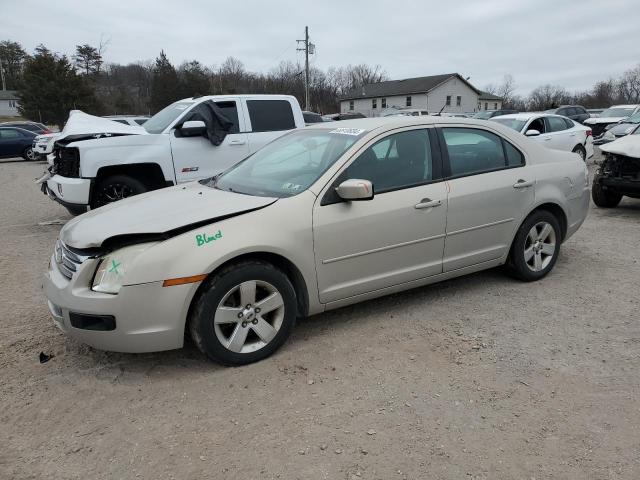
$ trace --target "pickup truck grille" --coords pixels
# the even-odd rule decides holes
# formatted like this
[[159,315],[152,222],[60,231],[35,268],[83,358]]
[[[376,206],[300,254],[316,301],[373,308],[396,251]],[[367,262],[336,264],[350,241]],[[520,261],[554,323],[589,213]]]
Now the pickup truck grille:
[[81,264],[89,257],[80,255],[73,252],[59,240],[55,244],[54,258],[58,269],[66,278],[71,279],[78,269]]
[[54,157],[54,173],[69,178],[79,178],[80,174],[80,162],[78,149],[71,147],[61,147],[56,150]]

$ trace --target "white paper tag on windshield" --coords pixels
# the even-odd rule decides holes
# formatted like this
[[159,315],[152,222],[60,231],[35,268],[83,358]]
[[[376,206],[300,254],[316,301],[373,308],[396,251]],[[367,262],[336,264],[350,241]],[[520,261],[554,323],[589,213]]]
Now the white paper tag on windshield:
[[336,134],[340,134],[357,136],[361,134],[366,131],[364,129],[350,128],[337,128],[333,130],[328,133]]

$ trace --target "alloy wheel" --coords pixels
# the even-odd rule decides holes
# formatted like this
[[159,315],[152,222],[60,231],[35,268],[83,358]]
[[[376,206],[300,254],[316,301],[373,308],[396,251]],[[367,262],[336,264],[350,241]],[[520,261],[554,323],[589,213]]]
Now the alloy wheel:
[[556,250],[556,233],[552,225],[547,222],[543,221],[534,225],[529,232],[526,239],[524,247],[524,260],[530,270],[537,272],[545,269],[552,260]]
[[118,184],[111,184],[104,187],[103,192],[104,197],[106,198],[108,202],[114,202],[123,199],[132,195],[134,191],[127,185],[116,183]]
[[33,150],[32,148],[28,148],[25,152],[26,156],[29,161],[32,161],[36,159],[36,154]]
[[214,331],[221,344],[230,351],[238,353],[248,353],[258,351],[274,339],[283,323],[285,310],[283,297],[275,287],[266,281],[256,280],[250,280],[235,286],[226,293],[220,302],[214,314]]

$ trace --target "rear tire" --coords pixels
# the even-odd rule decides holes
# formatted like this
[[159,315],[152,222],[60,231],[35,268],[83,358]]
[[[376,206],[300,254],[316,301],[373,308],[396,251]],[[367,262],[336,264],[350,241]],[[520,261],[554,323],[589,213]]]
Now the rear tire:
[[149,189],[144,183],[135,178],[125,175],[120,174],[110,176],[98,181],[92,196],[91,207],[93,209],[132,196],[147,192]]
[[527,217],[518,230],[511,248],[508,265],[512,275],[523,281],[529,282],[538,280],[544,277],[553,269],[558,257],[562,235],[559,221],[553,214],[545,210],[537,210]]
[[32,147],[28,147],[23,150],[22,157],[27,161],[33,161],[37,160],[37,154],[33,151]]
[[579,145],[577,145],[572,151],[580,156],[585,163],[586,161],[586,151],[583,146]]
[[599,180],[601,175],[596,174],[593,180],[592,187],[592,198],[595,205],[601,208],[612,208],[617,206],[620,202],[623,196],[623,195],[603,188]]
[[264,359],[277,350],[287,339],[294,327],[296,319],[297,307],[295,291],[287,276],[273,265],[259,261],[244,261],[226,267],[210,276],[194,301],[190,314],[188,328],[194,343],[209,359],[225,365],[244,365]]

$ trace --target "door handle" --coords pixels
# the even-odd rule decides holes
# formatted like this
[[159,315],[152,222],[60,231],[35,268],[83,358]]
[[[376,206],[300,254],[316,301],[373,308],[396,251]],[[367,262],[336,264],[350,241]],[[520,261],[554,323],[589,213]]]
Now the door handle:
[[547,141],[553,140],[549,137],[546,137],[542,140]]
[[231,140],[229,143],[229,145],[243,145],[247,142],[244,140]]
[[428,198],[423,198],[419,203],[414,206],[415,209],[425,209],[435,207],[442,205],[442,201],[440,200],[432,200]]
[[534,185],[534,181],[526,181],[522,179],[519,179],[513,186],[513,188],[519,189],[522,188],[526,188]]

